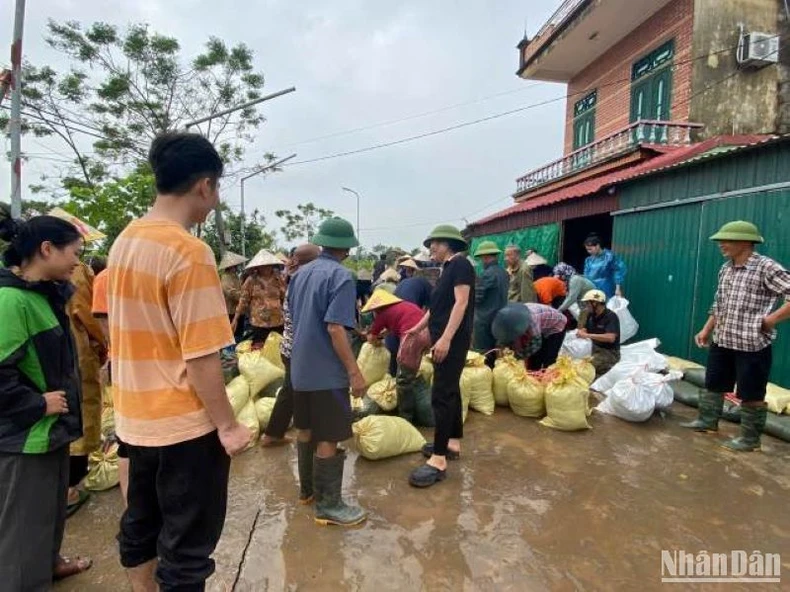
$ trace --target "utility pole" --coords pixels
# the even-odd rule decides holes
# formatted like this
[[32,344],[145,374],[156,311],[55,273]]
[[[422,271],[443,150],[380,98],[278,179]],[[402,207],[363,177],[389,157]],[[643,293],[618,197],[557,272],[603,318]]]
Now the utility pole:
[[354,194],[356,197],[357,208],[356,215],[356,229],[357,239],[360,244],[357,248],[357,259],[359,260],[361,250],[360,224],[360,196],[358,192],[350,188],[346,187],[342,187],[341,190]]
[[269,165],[259,168],[241,179],[240,184],[240,196],[241,218],[241,234],[242,256],[246,257],[246,251],[245,204],[245,194],[244,187],[245,181],[257,175],[273,169],[290,160],[296,157],[297,153],[294,153]]
[[[290,88],[270,94],[248,102],[229,108],[189,122],[185,126],[185,130],[189,130],[192,126],[241,110],[295,91],[295,86]],[[215,209],[215,218],[219,244],[220,256],[224,256],[226,251],[225,236],[225,227],[219,203]],[[241,243],[244,244],[244,239]]]
[[25,0],[16,0],[13,36],[11,51],[11,65],[12,69],[11,76],[11,112],[9,126],[11,141],[11,212],[13,217],[20,217],[22,208],[21,191],[21,104],[22,70],[21,66],[22,58],[22,46],[25,6]]

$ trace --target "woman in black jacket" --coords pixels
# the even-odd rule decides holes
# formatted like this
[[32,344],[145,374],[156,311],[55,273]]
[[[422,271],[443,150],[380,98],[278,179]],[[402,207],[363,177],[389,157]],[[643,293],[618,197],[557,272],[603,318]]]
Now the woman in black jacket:
[[50,216],[39,216],[25,222],[11,219],[6,206],[0,203],[0,239],[8,243],[2,257],[5,268],[0,268],[0,435],[0,584],[3,590],[25,591],[50,589],[52,581],[83,572],[92,565],[89,559],[65,559],[59,554],[65,525],[69,472],[69,444],[82,435],[80,381],[75,352],[65,308],[73,289],[68,280],[78,263],[83,240],[78,230],[69,222]]

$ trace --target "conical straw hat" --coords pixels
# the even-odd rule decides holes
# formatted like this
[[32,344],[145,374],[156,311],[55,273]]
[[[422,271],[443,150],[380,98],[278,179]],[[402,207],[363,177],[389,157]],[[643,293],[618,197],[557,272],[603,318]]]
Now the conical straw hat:
[[226,251],[219,264],[217,269],[222,270],[236,266],[246,262],[248,259],[240,255],[230,251]]
[[283,266],[283,262],[278,259],[274,254],[262,248],[247,265],[245,269],[250,269],[265,266]]
[[106,235],[97,229],[91,226],[80,219],[59,207],[55,207],[47,214],[67,221],[74,225],[80,233],[86,242],[92,242],[106,238]]
[[383,289],[376,289],[366,304],[362,309],[363,314],[383,307],[392,305],[402,301],[403,300]]

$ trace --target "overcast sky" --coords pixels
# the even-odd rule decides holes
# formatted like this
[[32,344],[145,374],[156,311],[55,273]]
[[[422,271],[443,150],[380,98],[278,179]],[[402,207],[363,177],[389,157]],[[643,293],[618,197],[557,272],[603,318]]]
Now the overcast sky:
[[[256,155],[270,150],[281,156],[297,151],[299,162],[397,140],[562,96],[565,87],[521,80],[514,75],[518,64],[517,45],[526,24],[531,35],[559,4],[559,0],[402,0],[394,3],[356,0],[223,0],[40,0],[28,3],[23,53],[33,63],[58,63],[43,39],[47,19],[109,22],[121,26],[134,22],[148,22],[154,30],[177,37],[186,56],[193,57],[211,34],[231,43],[244,42],[255,51],[256,68],[265,74],[268,93],[294,85],[298,91],[264,105],[267,119],[247,160],[252,164]],[[355,198],[339,189],[345,185],[361,193],[361,241],[368,247],[381,243],[411,248],[419,244],[433,225],[444,221],[464,226],[463,217],[471,221],[508,206],[517,176],[561,156],[564,101],[419,140],[356,155],[286,168],[283,172],[246,183],[247,208],[259,208],[271,223],[277,223],[273,211],[311,201],[355,222]],[[368,130],[313,142],[304,141],[461,104],[465,106]],[[37,181],[41,172],[51,171],[52,162],[34,158],[24,169],[25,183]],[[46,146],[23,144],[23,150],[44,155],[52,151],[70,156],[55,140],[45,140]],[[11,1],[3,3],[3,48],[10,45]],[[239,205],[238,185],[223,188],[223,198],[235,209]],[[2,187],[10,187],[8,165],[0,173]]]

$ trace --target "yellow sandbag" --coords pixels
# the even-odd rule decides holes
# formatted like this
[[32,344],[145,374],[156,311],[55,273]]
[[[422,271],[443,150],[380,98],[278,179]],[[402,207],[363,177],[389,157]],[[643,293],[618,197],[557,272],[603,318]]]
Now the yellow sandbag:
[[509,402],[508,397],[508,384],[518,375],[516,373],[524,371],[524,366],[522,362],[518,360],[510,350],[505,350],[504,355],[495,362],[495,367],[493,371],[493,392],[496,405],[501,406],[508,406]]
[[495,407],[495,402],[493,390],[493,374],[491,369],[485,365],[485,357],[475,352],[468,352],[465,367],[461,375],[460,386],[464,408],[463,416],[465,421],[467,408],[470,407],[486,415],[493,415]]
[[434,368],[429,353],[423,356],[418,373],[418,377],[423,379],[426,384],[432,385],[433,381]]
[[277,332],[271,332],[268,336],[264,344],[262,349],[264,357],[274,365],[284,371],[285,368],[280,351],[280,347],[282,342],[282,335]]
[[101,417],[101,433],[103,438],[106,439],[110,437],[115,432],[114,411],[113,407],[105,407],[102,412]]
[[596,371],[589,358],[584,358],[573,361],[577,373],[588,386],[594,382],[596,377]]
[[537,379],[529,374],[524,370],[519,373],[514,374],[513,378],[507,387],[507,395],[509,404],[514,414],[523,417],[542,418],[545,414],[545,385]]
[[102,394],[102,402],[103,408],[113,408],[114,404],[113,399],[113,394],[112,385],[107,384],[103,387]]
[[704,367],[697,363],[687,360],[675,357],[665,356],[670,370],[676,370],[684,372],[688,370],[695,369],[701,369]]
[[426,444],[426,440],[419,431],[406,420],[400,417],[379,415],[370,415],[354,423],[352,427],[356,446],[362,456],[371,460],[376,460],[419,451]]
[[88,462],[89,470],[84,482],[85,489],[92,491],[104,491],[112,488],[119,484],[118,449],[118,444],[112,444],[105,453],[101,450],[94,451],[89,455]]
[[790,390],[782,388],[772,383],[768,383],[766,390],[766,394],[765,401],[769,411],[778,414],[785,413],[790,415]]
[[259,350],[242,353],[238,355],[238,366],[240,374],[249,382],[250,396],[254,398],[267,386],[277,379],[284,377],[284,369],[278,367],[268,360],[264,355],[263,350]]
[[253,343],[252,340],[246,340],[237,344],[235,350],[237,355],[243,353],[247,353],[251,351]]
[[545,426],[564,431],[574,431],[592,428],[587,421],[589,413],[589,387],[578,374],[570,358],[561,358],[555,366],[556,375],[546,388],[545,399],[547,415],[540,423]]
[[388,372],[390,363],[390,352],[383,345],[375,346],[369,343],[364,343],[361,349],[357,361],[359,367],[366,381],[368,387],[383,379]]
[[276,400],[275,398],[268,397],[264,397],[254,403],[256,413],[261,431],[265,430],[269,423]]
[[237,376],[226,385],[226,393],[233,409],[234,415],[238,415],[241,410],[250,401],[250,386],[246,379],[242,376]]
[[385,374],[384,378],[370,386],[367,393],[368,397],[381,407],[385,411],[391,411],[397,407],[397,389],[396,380],[388,374]]
[[250,399],[244,406],[236,418],[240,423],[249,429],[253,434],[250,444],[244,449],[247,450],[255,446],[260,436],[260,425],[256,411],[255,403]]

